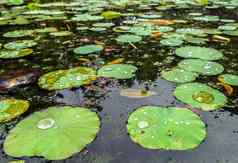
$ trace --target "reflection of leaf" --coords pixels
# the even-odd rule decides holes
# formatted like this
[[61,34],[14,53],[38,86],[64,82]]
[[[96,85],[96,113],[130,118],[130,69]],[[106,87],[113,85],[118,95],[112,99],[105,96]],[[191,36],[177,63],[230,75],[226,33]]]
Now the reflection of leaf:
[[218,86],[222,86],[228,95],[231,96],[233,95],[234,89],[229,85],[222,82],[218,82],[217,84]]

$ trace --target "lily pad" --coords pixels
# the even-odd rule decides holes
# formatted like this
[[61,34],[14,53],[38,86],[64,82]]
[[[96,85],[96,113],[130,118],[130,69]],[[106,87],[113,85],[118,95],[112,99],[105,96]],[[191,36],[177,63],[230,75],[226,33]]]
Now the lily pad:
[[4,46],[6,49],[17,50],[28,48],[38,45],[36,44],[38,43],[33,40],[20,40],[18,41],[10,42],[4,45]]
[[218,78],[219,80],[227,84],[234,86],[238,86],[238,75],[228,74],[222,74],[224,75],[220,75]]
[[124,96],[130,98],[143,98],[152,96],[158,94],[155,92],[149,91],[137,89],[122,89],[120,93],[121,96]]
[[54,107],[50,107],[43,111],[34,113],[30,116],[18,123],[16,127],[11,130],[4,143],[4,149],[5,153],[9,155],[14,157],[33,156],[42,156],[49,160],[59,160],[68,158],[74,154],[79,152],[95,139],[97,132],[98,134],[100,122],[97,114],[85,108],[77,107],[63,106],[65,107],[56,106]]
[[121,35],[116,38],[117,41],[123,43],[131,43],[140,42],[142,39],[142,37],[135,35],[127,34],[123,34],[125,35]]
[[176,54],[177,55],[184,58],[196,58],[206,60],[218,60],[222,58],[223,56],[223,54],[219,51],[215,49],[211,48],[208,48],[196,46],[184,46],[186,47],[177,48],[175,52]]
[[169,71],[162,71],[161,74],[162,77],[167,80],[170,81],[178,83],[183,83],[195,81],[198,76],[198,74],[193,72],[188,71],[181,69],[176,68],[174,69],[173,69]]
[[98,70],[98,76],[113,78],[120,79],[129,79],[135,76],[135,71],[136,73],[137,69],[135,66],[127,64],[111,64],[113,65],[108,65],[104,66]]
[[187,83],[189,84],[184,84],[177,87],[173,94],[179,100],[183,102],[192,106],[192,107],[199,108],[205,111],[207,111],[219,109],[223,107],[227,102],[227,97],[223,94],[217,90],[210,87],[204,84],[200,83]]
[[121,13],[120,12],[110,11],[105,11],[100,15],[102,16],[107,20],[115,19],[120,17],[121,15]]
[[96,72],[93,69],[84,67],[78,67],[74,68],[66,70],[59,70],[48,73],[40,77],[38,83],[41,88],[49,90],[57,90],[69,88],[78,87],[84,84],[86,84],[92,80],[94,80],[96,76]]
[[32,30],[17,30],[15,31],[11,31],[3,34],[4,37],[13,38],[23,37],[27,36],[31,36],[32,35],[34,31]]
[[174,46],[178,46],[182,45],[184,41],[182,39],[176,38],[165,38],[167,39],[162,39],[160,42],[161,44],[165,46],[169,46],[173,47]]
[[18,58],[22,57],[27,56],[33,53],[33,50],[31,49],[22,49],[18,50],[4,50],[0,51],[0,58],[5,59],[9,59]]
[[103,46],[101,45],[95,45],[91,44],[91,45],[80,46],[80,47],[74,49],[74,53],[79,54],[87,54],[99,52],[103,50]]
[[180,68],[188,71],[195,72],[205,75],[216,75],[222,73],[224,71],[224,67],[220,64],[215,62],[201,60],[199,59],[186,59],[182,61],[178,64],[179,69]]
[[27,111],[30,105],[28,101],[24,100],[10,99],[3,99],[5,100],[0,100],[0,122],[7,122],[13,119],[22,114],[26,111]]
[[72,32],[68,31],[57,31],[59,32],[54,32],[50,33],[51,36],[60,37],[69,36],[73,34]]
[[186,150],[195,148],[205,139],[206,135],[206,129],[205,125],[196,114],[189,110],[184,108],[180,108],[170,107],[169,108],[156,106],[146,106],[139,108],[131,114],[128,120],[127,129],[130,136],[133,142],[137,143],[145,148],[152,149],[178,150]]

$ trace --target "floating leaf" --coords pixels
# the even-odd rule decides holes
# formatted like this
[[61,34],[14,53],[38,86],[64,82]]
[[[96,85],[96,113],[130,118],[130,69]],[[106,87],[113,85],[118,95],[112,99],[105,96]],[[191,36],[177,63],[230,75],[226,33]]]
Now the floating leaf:
[[0,58],[5,59],[9,59],[18,58],[22,57],[27,56],[33,53],[33,50],[31,49],[22,49],[18,50],[4,50],[0,51]]
[[186,59],[182,61],[178,64],[179,69],[180,68],[188,71],[195,72],[205,75],[216,75],[222,73],[224,71],[224,67],[221,64],[209,61],[202,60],[198,59]]
[[38,83],[41,88],[49,90],[57,90],[69,88],[78,87],[89,82],[96,79],[96,73],[93,69],[84,67],[77,67],[75,68],[74,68],[66,70],[59,70],[48,73],[40,77]]
[[189,84],[185,84],[178,86],[174,92],[174,96],[181,101],[185,103],[190,105],[195,108],[199,108],[205,111],[207,111],[219,109],[223,107],[227,102],[227,100],[226,96],[217,90],[214,89],[204,84],[198,83],[187,83]]
[[234,91],[234,89],[229,85],[222,82],[217,83],[218,86],[222,86],[225,90],[228,95],[231,96],[233,95]]
[[119,59],[114,59],[116,60],[110,61],[108,64],[107,62],[108,65],[115,64],[119,64],[123,62],[124,60],[124,58],[117,58]]
[[206,137],[206,132],[205,125],[196,114],[189,110],[184,108],[180,108],[170,107],[169,108],[156,106],[145,106],[139,108],[131,114],[128,120],[127,129],[130,136],[132,140],[140,145],[145,148],[152,149],[178,150],[184,150],[196,148]]
[[30,105],[28,101],[24,100],[10,99],[3,99],[5,100],[0,100],[0,122],[7,122],[13,119],[22,114],[26,111],[28,110],[29,106]]
[[136,35],[124,34],[125,35],[121,35],[116,38],[116,39],[118,42],[127,43],[131,43],[140,42],[142,39],[142,37]]
[[87,54],[99,52],[103,50],[103,46],[101,45],[95,45],[91,44],[91,45],[80,46],[80,47],[74,49],[74,53],[79,54]]
[[11,31],[3,34],[4,37],[15,38],[21,37],[30,36],[32,35],[34,31],[32,30],[14,30],[16,31]]
[[120,79],[129,79],[135,76],[135,71],[136,73],[137,69],[135,66],[127,64],[111,64],[113,65],[108,65],[104,66],[98,70],[98,76],[113,78]]
[[86,108],[65,106],[64,107],[56,106],[54,107],[50,107],[43,111],[34,113],[30,116],[18,123],[16,127],[11,130],[4,143],[4,149],[5,153],[9,155],[14,157],[33,156],[41,156],[49,160],[58,160],[65,159],[71,156],[76,153],[80,152],[86,145],[92,142],[95,138],[99,130],[100,121],[96,113],[92,112]]
[[178,46],[182,45],[184,41],[182,39],[176,38],[169,38],[165,39],[163,39],[159,42],[163,45],[168,46]]
[[158,94],[155,92],[149,91],[137,89],[122,89],[120,93],[121,96],[124,96],[130,98],[143,98],[152,96]]
[[224,75],[220,75],[218,78],[218,80],[222,82],[223,83],[224,83],[234,86],[238,86],[238,76],[237,75],[229,74],[222,74]]
[[69,36],[73,34],[72,32],[68,31],[57,31],[59,32],[54,32],[50,33],[51,36],[60,37]]
[[206,60],[218,60],[222,58],[223,56],[223,54],[219,51],[215,49],[211,48],[207,48],[196,46],[184,46],[186,47],[177,48],[175,52],[176,54],[177,55],[184,58],[196,58]]
[[38,43],[33,40],[18,40],[20,41],[10,42],[4,45],[4,46],[6,49],[17,50],[28,48],[38,45],[36,44]]
[[105,11],[100,15],[102,16],[106,19],[109,20],[118,18],[122,15],[121,14],[120,12],[110,11]]
[[193,72],[188,71],[181,69],[176,68],[174,69],[173,69],[169,71],[162,71],[161,74],[162,77],[167,80],[170,81],[178,83],[183,83],[195,81],[198,76],[198,74]]

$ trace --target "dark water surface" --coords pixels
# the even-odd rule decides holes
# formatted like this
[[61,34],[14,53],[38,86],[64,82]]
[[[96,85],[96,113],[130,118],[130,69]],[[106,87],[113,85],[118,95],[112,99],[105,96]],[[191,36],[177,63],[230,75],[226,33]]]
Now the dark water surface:
[[[48,161],[41,158],[22,158],[28,163],[238,163],[238,113],[237,108],[224,108],[218,111],[208,112],[199,112],[201,118],[207,125],[207,137],[203,143],[197,148],[193,150],[183,151],[173,151],[151,150],[144,149],[131,141],[126,131],[126,125],[129,114],[138,107],[145,105],[176,106],[185,106],[171,95],[177,85],[160,78],[159,73],[161,70],[175,66],[182,59],[174,56],[174,48],[163,47],[156,41],[144,41],[135,45],[139,49],[135,49],[129,45],[120,45],[122,48],[121,52],[117,52],[107,55],[102,54],[98,56],[95,55],[87,57],[92,61],[88,63],[84,63],[78,60],[79,57],[74,55],[72,49],[83,44],[82,38],[90,38],[93,40],[103,41],[107,39],[106,43],[113,46],[117,43],[113,39],[117,35],[110,30],[102,34],[95,32],[81,32],[76,30],[77,23],[64,21],[48,21],[46,22],[36,22],[28,25],[16,26],[0,26],[0,34],[17,29],[35,29],[43,26],[54,27],[63,30],[70,29],[75,35],[62,38],[56,38],[47,36],[42,38],[35,50],[34,54],[23,59],[13,60],[0,60],[0,70],[4,70],[35,67],[40,68],[45,72],[78,66],[90,66],[98,68],[109,61],[121,57],[125,58],[126,63],[130,63],[140,68],[135,78],[126,81],[108,80],[106,86],[97,86],[98,91],[87,90],[84,88],[51,92],[40,89],[36,84],[19,88],[11,93],[1,96],[8,97],[13,97],[31,100],[32,105],[28,112],[18,119],[8,124],[1,136],[1,145],[4,140],[7,131],[14,126],[21,119],[36,111],[45,109],[49,106],[58,105],[73,105],[89,107],[98,113],[101,119],[101,129],[97,137],[94,142],[87,146],[85,150],[65,160],[59,161]],[[238,43],[237,39],[233,38],[231,43],[227,45],[219,43],[209,43],[208,46],[218,49],[224,53],[225,58],[219,62],[225,67],[226,72],[233,72],[237,73],[238,67]],[[226,18],[238,20],[237,10],[217,9],[209,9],[196,8],[192,9],[180,9],[164,11],[165,18],[182,19],[186,19],[186,15],[191,12],[202,12],[208,14],[218,15]],[[144,88],[147,87],[151,90],[158,92],[158,95],[142,99],[131,99],[120,96],[120,88]],[[217,27],[218,23],[202,23],[195,22],[187,25],[178,25],[178,27]],[[197,81],[211,85],[215,85],[216,81],[216,77],[201,77]],[[0,163],[6,163],[14,158],[7,156],[1,149],[0,158]],[[0,43],[6,43],[10,40],[2,37]],[[235,96],[230,99],[234,100],[238,97]],[[121,20],[115,23],[119,25]],[[161,64],[153,64],[158,61]]]

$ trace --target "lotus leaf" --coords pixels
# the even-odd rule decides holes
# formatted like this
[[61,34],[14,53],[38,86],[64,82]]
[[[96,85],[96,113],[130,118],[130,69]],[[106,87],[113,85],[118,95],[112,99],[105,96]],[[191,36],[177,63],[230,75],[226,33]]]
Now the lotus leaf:
[[14,50],[18,50],[26,48],[28,48],[38,45],[36,44],[38,43],[33,40],[19,40],[21,41],[10,42],[4,45],[5,48],[8,49]]
[[21,37],[30,36],[32,35],[34,31],[32,30],[17,30],[15,31],[11,31],[4,34],[3,35],[4,37],[15,38]]
[[220,75],[218,78],[219,80],[227,84],[234,86],[238,86],[238,75],[226,74],[222,74],[224,75]]
[[103,46],[101,45],[96,45],[90,44],[92,45],[87,45],[81,46],[77,48],[74,49],[74,53],[79,54],[87,54],[99,52],[103,50]]
[[110,11],[106,11],[102,13],[101,16],[102,16],[107,20],[115,19],[120,17],[121,15],[121,13],[120,12]]
[[23,113],[28,110],[29,106],[30,105],[28,101],[24,100],[10,99],[3,99],[5,100],[0,100],[0,122],[6,122],[11,120],[15,118]]
[[128,32],[132,33],[139,36],[147,36],[151,35],[152,31],[153,33],[152,28],[150,28],[146,26],[134,26],[136,27],[131,27]]
[[93,69],[84,67],[78,67],[74,68],[66,70],[59,70],[48,73],[40,77],[38,83],[41,88],[49,90],[57,90],[69,88],[78,87],[91,81],[95,79],[96,75],[96,73]]
[[127,34],[123,34],[125,35],[121,35],[116,38],[117,41],[123,43],[131,43],[140,42],[142,39],[142,37],[135,35]]
[[188,34],[198,36],[206,36],[206,35],[203,30],[194,28],[181,28],[176,30],[177,33]]
[[170,81],[178,83],[183,83],[195,81],[198,76],[198,74],[193,72],[191,72],[181,69],[176,68],[174,69],[173,69],[169,71],[162,71],[161,74],[162,77],[167,80]]
[[54,107],[50,107],[44,111],[36,112],[19,123],[11,130],[4,143],[4,151],[9,155],[14,157],[33,156],[42,156],[49,160],[59,160],[68,158],[74,154],[79,152],[95,139],[97,132],[98,134],[100,122],[97,114],[85,108],[77,107],[63,106],[65,107],[56,106]]
[[182,39],[178,38],[169,38],[165,39],[163,39],[159,42],[163,45],[168,46],[178,46],[182,45],[184,41]]
[[184,108],[180,108],[170,107],[169,108],[156,106],[145,106],[139,108],[131,114],[128,120],[127,129],[130,136],[132,140],[140,145],[145,148],[152,149],[178,150],[184,150],[196,148],[206,137],[206,132],[205,125],[196,114],[189,110]]
[[113,65],[108,65],[104,66],[98,70],[98,76],[113,78],[120,79],[127,79],[131,78],[135,76],[135,71],[136,73],[137,69],[135,66],[127,64],[111,64]]
[[205,75],[216,75],[222,73],[224,71],[224,67],[221,64],[209,61],[206,61],[198,59],[186,59],[182,61],[178,64],[179,69],[180,68],[188,71],[195,72]]
[[187,83],[189,84],[185,84],[178,86],[174,92],[174,96],[179,100],[183,102],[192,106],[192,107],[199,108],[205,111],[207,111],[219,109],[223,107],[227,102],[227,100],[226,96],[217,90],[210,87],[204,84],[200,83]]
[[87,14],[80,14],[82,15],[77,15],[71,19],[74,21],[94,21],[101,20],[105,17],[101,16],[99,16]]
[[0,51],[0,58],[5,59],[19,58],[22,57],[27,56],[33,53],[33,50],[31,49],[21,49],[19,50],[4,50]]
[[177,55],[184,58],[196,58],[206,60],[218,60],[222,58],[223,56],[223,54],[219,51],[215,49],[211,48],[208,48],[196,46],[184,46],[186,47],[177,48],[175,52],[176,52],[176,56]]

